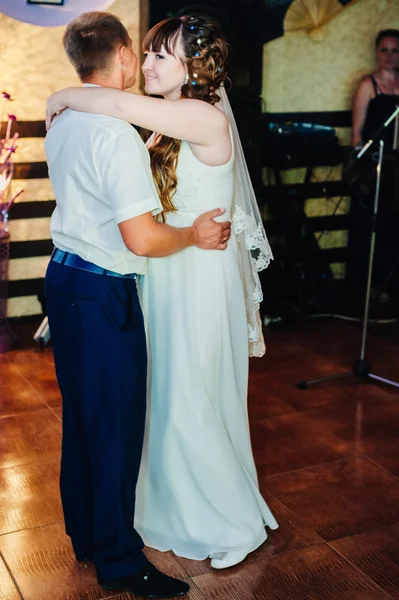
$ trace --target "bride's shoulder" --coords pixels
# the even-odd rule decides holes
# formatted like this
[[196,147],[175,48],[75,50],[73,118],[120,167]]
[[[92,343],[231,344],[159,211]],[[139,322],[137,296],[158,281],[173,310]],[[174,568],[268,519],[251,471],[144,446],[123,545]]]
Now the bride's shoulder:
[[228,130],[229,122],[225,114],[217,104],[213,105],[203,100],[195,99],[182,99],[181,102],[185,102],[187,107],[192,111],[192,116],[198,121],[203,121],[204,125],[210,127],[215,128],[220,131],[222,129]]

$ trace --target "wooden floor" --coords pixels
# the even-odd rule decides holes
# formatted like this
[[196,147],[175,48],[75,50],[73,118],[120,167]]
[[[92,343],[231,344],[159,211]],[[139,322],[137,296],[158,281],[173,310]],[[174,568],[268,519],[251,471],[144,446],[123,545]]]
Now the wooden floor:
[[[149,550],[148,557],[171,575],[192,580],[188,600],[380,600],[399,597],[399,393],[386,385],[352,380],[307,390],[296,390],[295,381],[345,371],[359,354],[360,331],[352,326],[338,321],[314,322],[286,327],[268,332],[268,355],[252,362],[249,403],[253,445],[262,491],[280,524],[280,529],[271,533],[268,541],[239,566],[226,571],[213,572],[208,561],[196,562]],[[78,564],[74,559],[68,539],[64,534],[58,489],[61,425],[61,402],[54,374],[51,347],[41,351],[30,343],[0,357],[0,600],[91,600],[110,597],[125,600],[134,596],[106,593],[97,586],[93,565]],[[399,380],[399,360],[398,345],[370,335],[369,354],[375,373]]]

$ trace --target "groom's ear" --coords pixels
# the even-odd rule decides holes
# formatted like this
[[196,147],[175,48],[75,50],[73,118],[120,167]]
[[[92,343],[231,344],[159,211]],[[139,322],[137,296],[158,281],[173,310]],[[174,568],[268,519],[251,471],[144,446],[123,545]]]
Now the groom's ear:
[[124,61],[124,48],[123,46],[119,46],[118,51],[117,49],[117,54],[118,60],[122,65]]
[[118,49],[117,52],[118,61],[123,65],[127,64],[126,63],[126,50],[127,50],[126,46],[121,45]]

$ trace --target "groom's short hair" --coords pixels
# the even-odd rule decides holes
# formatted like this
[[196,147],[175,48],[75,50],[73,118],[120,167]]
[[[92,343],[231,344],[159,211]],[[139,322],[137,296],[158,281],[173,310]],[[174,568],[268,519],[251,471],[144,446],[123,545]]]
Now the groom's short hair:
[[64,49],[81,80],[91,77],[96,72],[105,72],[109,69],[114,53],[119,46],[128,46],[130,42],[129,34],[119,18],[109,13],[101,12],[89,12],[81,15],[75,19],[68,25],[63,38]]

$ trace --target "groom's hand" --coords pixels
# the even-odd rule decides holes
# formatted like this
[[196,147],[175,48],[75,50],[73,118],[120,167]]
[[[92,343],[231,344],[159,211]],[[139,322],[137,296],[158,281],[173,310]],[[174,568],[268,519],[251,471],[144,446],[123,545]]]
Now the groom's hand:
[[195,220],[193,227],[195,238],[195,245],[201,249],[212,250],[222,250],[226,249],[228,241],[231,235],[231,222],[218,222],[214,221],[214,217],[218,217],[224,213],[226,209],[214,209],[203,214]]

